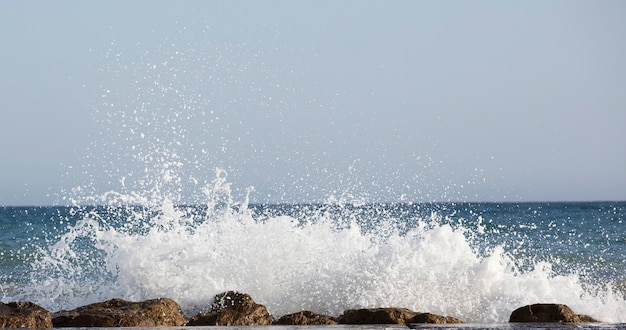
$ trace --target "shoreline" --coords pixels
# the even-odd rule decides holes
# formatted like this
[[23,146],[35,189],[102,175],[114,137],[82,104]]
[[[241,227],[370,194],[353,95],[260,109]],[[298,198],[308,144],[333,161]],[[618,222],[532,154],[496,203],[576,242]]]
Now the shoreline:
[[32,302],[20,302],[0,303],[0,328],[47,328],[51,329],[74,328],[94,328],[99,329],[115,327],[142,329],[167,328],[176,329],[199,328],[216,329],[226,328],[233,329],[265,329],[269,327],[318,329],[332,327],[340,329],[520,329],[554,328],[559,329],[626,329],[626,323],[613,323],[603,322],[587,315],[577,314],[564,304],[540,303],[520,307],[510,313],[509,323],[466,323],[457,317],[437,315],[426,312],[417,312],[406,308],[388,307],[353,309],[346,310],[338,317],[302,311],[277,317],[271,315],[265,306],[257,303],[248,294],[232,291],[228,291],[215,296],[214,301],[208,308],[209,312],[198,314],[190,318],[184,314],[178,302],[168,298],[160,298],[137,302],[131,302],[120,299],[114,299],[82,306],[75,309],[51,312]]

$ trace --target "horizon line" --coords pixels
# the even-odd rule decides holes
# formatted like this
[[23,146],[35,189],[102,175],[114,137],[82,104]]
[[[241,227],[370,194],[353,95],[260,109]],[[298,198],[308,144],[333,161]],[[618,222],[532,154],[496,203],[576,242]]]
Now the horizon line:
[[[260,202],[248,203],[248,205],[260,206],[267,205],[273,205],[277,206],[282,205],[290,206],[303,205],[326,205],[330,206],[343,205],[362,206],[366,205],[387,204],[403,204],[407,205],[426,204],[539,204],[562,203],[624,203],[626,200],[535,200],[513,201],[506,200],[502,201],[388,201],[348,202],[343,203],[313,202]],[[52,208],[56,207],[60,208],[83,207],[104,207],[108,206],[119,207],[130,206],[134,207],[147,206],[145,205],[128,203],[130,204],[82,204],[78,205],[46,204],[36,205],[32,204],[12,205],[0,205],[0,208]],[[176,207],[191,207],[206,206],[206,203],[182,203],[173,205]],[[235,203],[231,206],[238,206],[243,203]]]

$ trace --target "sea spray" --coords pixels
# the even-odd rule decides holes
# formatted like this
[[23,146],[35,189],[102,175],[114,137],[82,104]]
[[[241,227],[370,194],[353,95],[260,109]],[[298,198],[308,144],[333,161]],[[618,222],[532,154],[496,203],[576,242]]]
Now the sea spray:
[[585,288],[575,270],[565,274],[555,272],[551,262],[538,261],[521,269],[506,243],[483,248],[489,229],[481,225],[468,225],[466,220],[456,218],[458,212],[431,211],[428,206],[400,204],[339,205],[335,204],[293,205],[248,205],[247,199],[237,202],[231,197],[229,184],[223,171],[217,171],[216,178],[203,189],[207,201],[202,205],[177,205],[166,198],[144,205],[137,203],[145,199],[119,196],[115,200],[134,200],[136,204],[75,208],[77,221],[68,225],[65,233],[41,248],[32,267],[31,284],[23,289],[17,298],[34,301],[51,310],[69,309],[84,304],[118,297],[135,301],[167,296],[178,301],[188,315],[207,310],[214,295],[227,290],[236,290],[250,294],[277,316],[305,309],[335,315],[349,308],[396,306],[459,317],[468,322],[506,322],[511,311],[522,305],[539,302],[566,303],[579,313],[586,313],[604,321],[624,322],[624,300],[618,293],[605,289],[594,292]]

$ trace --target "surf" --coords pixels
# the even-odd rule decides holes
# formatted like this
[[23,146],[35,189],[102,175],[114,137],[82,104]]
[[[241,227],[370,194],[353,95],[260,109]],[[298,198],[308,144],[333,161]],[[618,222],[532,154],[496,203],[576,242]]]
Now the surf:
[[132,301],[168,297],[179,302],[188,316],[207,309],[216,294],[229,290],[249,293],[257,301],[266,305],[272,314],[279,315],[305,310],[337,316],[345,309],[375,307],[404,307],[414,310],[455,316],[474,323],[505,323],[511,311],[526,304],[541,302],[564,302],[575,310],[608,322],[623,322],[624,298],[612,290],[589,291],[575,273],[557,274],[550,263],[539,262],[526,269],[519,269],[519,262],[502,246],[480,247],[481,233],[485,228],[465,226],[434,211],[428,216],[404,213],[401,219],[395,216],[398,206],[385,204],[355,205],[351,204],[249,205],[249,197],[239,201],[233,200],[225,172],[218,170],[213,181],[202,189],[206,199],[203,205],[177,205],[166,197],[157,202],[133,196],[118,196],[115,200],[134,201],[129,205],[76,208],[77,221],[68,225],[66,232],[48,246],[42,247],[32,265],[33,273],[30,283],[16,298],[32,300],[51,310],[67,309],[116,297]]

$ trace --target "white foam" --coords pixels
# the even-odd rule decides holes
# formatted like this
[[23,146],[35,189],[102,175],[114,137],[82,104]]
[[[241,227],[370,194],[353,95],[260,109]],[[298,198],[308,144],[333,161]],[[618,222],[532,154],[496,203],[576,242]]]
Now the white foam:
[[376,230],[365,230],[357,225],[349,214],[343,219],[332,218],[321,212],[312,217],[299,219],[279,215],[262,221],[246,207],[247,201],[233,206],[226,177],[218,172],[216,180],[204,189],[208,199],[206,211],[200,214],[192,208],[175,208],[171,201],[164,199],[147,209],[152,213],[133,213],[123,226],[111,226],[96,213],[80,221],[47,251],[43,251],[37,270],[51,273],[45,280],[34,284],[29,298],[53,310],[72,308],[87,303],[118,297],[134,301],[166,296],[177,300],[190,315],[207,308],[216,294],[230,289],[248,293],[258,302],[267,306],[275,316],[307,309],[336,316],[348,308],[392,306],[459,317],[468,322],[506,322],[512,310],[523,305],[540,302],[566,303],[578,313],[586,313],[607,322],[626,322],[626,303],[606,290],[598,296],[584,291],[576,275],[555,276],[548,263],[537,263],[532,271],[521,272],[515,268],[513,260],[501,247],[495,247],[484,258],[474,251],[464,229],[438,223],[436,214],[430,219],[424,219],[408,233],[400,234],[390,225],[396,219],[389,219]]

